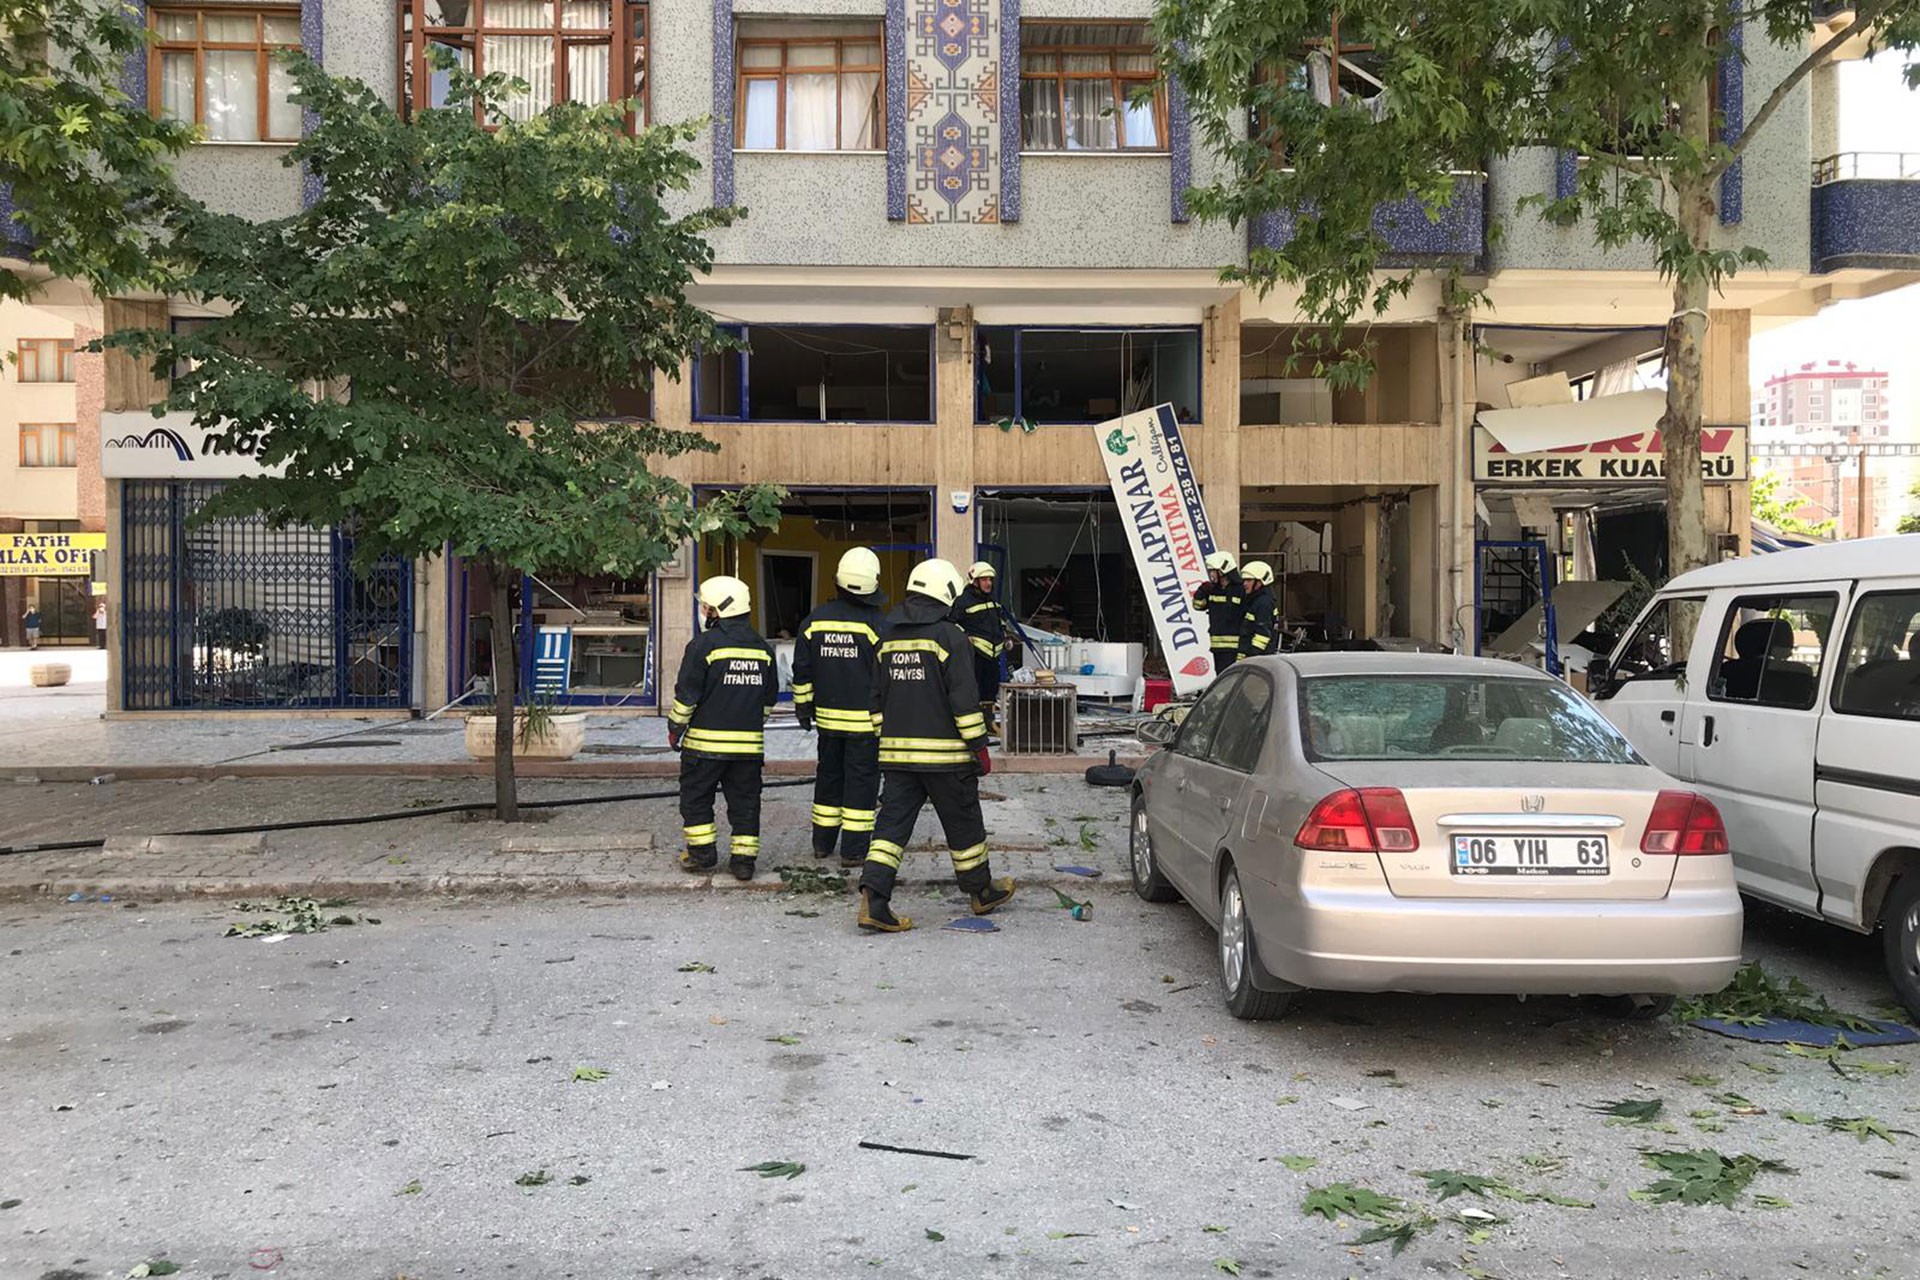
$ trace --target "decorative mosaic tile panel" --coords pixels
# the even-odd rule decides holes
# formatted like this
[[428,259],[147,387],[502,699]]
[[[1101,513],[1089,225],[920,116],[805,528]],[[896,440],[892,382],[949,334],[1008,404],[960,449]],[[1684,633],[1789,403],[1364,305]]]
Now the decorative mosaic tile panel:
[[[1001,196],[1004,97],[1001,75],[1004,64],[991,0],[902,0],[905,10],[904,92],[900,115],[905,127],[906,193],[904,219],[911,224],[958,223],[997,223],[1002,221]],[[1014,90],[1017,107],[1017,61]]]

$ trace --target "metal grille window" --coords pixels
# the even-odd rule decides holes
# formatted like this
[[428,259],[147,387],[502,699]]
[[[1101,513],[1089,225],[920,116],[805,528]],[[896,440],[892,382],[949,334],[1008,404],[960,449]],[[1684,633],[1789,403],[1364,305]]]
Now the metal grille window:
[[558,102],[596,104],[637,98],[641,108],[628,116],[629,129],[648,122],[649,6],[624,0],[400,0],[402,109],[407,112],[445,105],[451,77],[431,64],[429,50],[446,50],[460,67],[477,76],[505,74],[527,82],[529,92],[509,97],[501,107],[508,118],[524,123]]
[[77,424],[63,424],[22,424],[19,429],[19,465],[24,468],[71,468],[77,466]]
[[132,710],[319,707],[406,708],[411,702],[412,566],[402,559],[383,560],[363,579],[351,570],[352,539],[336,529],[274,528],[260,517],[190,522],[218,488],[217,484],[129,480],[123,490],[122,640],[125,705]]
[[1165,93],[1157,88],[1145,102],[1133,102],[1133,92],[1154,85],[1158,76],[1153,45],[1144,23],[1084,24],[1026,23],[1022,28],[1021,73],[1022,148],[1027,151],[1072,151],[1165,150],[1167,134]]
[[290,100],[294,85],[289,71],[272,56],[276,51],[302,48],[299,9],[247,9],[223,6],[206,8],[154,8],[150,18],[156,39],[149,53],[149,108],[156,114],[203,126],[210,142],[296,141],[301,135],[302,113]]
[[742,22],[737,35],[736,146],[743,149],[803,151],[847,151],[883,149],[883,28],[872,22]]
[[23,339],[19,342],[17,356],[17,380],[22,383],[68,383],[76,381],[74,341],[66,339]]

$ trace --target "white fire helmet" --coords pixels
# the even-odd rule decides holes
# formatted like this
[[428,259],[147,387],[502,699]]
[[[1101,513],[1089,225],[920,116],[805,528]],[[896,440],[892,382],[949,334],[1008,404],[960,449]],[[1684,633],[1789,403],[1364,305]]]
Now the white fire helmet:
[[750,608],[750,594],[746,583],[732,576],[720,575],[703,580],[697,593],[700,605],[713,609],[718,618],[727,618],[746,615]]
[[1271,585],[1274,580],[1274,574],[1270,565],[1262,561],[1252,561],[1245,564],[1241,570],[1244,579],[1253,581],[1266,585]]
[[869,548],[861,546],[852,548],[842,555],[837,565],[835,581],[839,587],[856,595],[870,595],[878,589],[881,566],[877,555]]
[[959,598],[964,584],[959,572],[953,564],[943,559],[933,558],[922,562],[913,569],[908,580],[908,591],[928,597],[944,605],[950,606]]

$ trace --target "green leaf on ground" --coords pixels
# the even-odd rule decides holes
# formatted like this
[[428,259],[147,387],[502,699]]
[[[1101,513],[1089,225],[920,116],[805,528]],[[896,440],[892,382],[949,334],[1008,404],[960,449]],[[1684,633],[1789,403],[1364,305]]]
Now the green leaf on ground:
[[766,1161],[755,1165],[743,1167],[739,1170],[755,1172],[762,1178],[784,1177],[791,1180],[801,1175],[807,1169],[805,1164],[786,1161]]
[[1790,1110],[1779,1113],[1782,1118],[1793,1123],[1803,1125],[1815,1125],[1820,1123],[1819,1118],[1811,1113]]
[[1090,824],[1082,823],[1079,828],[1078,838],[1080,847],[1085,851],[1095,851],[1099,846],[1098,837]]
[[395,1196],[407,1196],[420,1194],[424,1188],[418,1178],[410,1181],[395,1192]]
[[1719,1085],[1721,1081],[1721,1077],[1711,1074],[1699,1073],[1686,1075],[1681,1078],[1685,1084],[1696,1087],[1707,1088]]
[[1046,1234],[1048,1239],[1057,1240],[1077,1238],[1091,1238],[1096,1233],[1072,1231],[1050,1231]]
[[1540,1193],[1537,1197],[1540,1201],[1560,1207],[1584,1210],[1591,1210],[1596,1207],[1593,1201],[1550,1193]]
[[1650,1203],[1715,1204],[1731,1207],[1760,1172],[1792,1172],[1785,1164],[1747,1154],[1727,1156],[1709,1148],[1684,1151],[1642,1151],[1642,1160],[1648,1167],[1667,1175],[1632,1196]]
[[1646,1124],[1658,1119],[1664,1108],[1664,1100],[1657,1098],[1647,1099],[1627,1099],[1607,1101],[1588,1105],[1586,1109],[1609,1117],[1609,1123]]
[[1767,1114],[1765,1109],[1739,1093],[1730,1091],[1712,1095],[1711,1100],[1727,1109],[1735,1116],[1755,1116]]
[[790,1034],[782,1034],[773,1036],[765,1037],[768,1042],[789,1046],[796,1045],[801,1042],[801,1036]]
[[1218,1234],[1222,1234],[1228,1232],[1230,1228],[1223,1225],[1204,1225],[1201,1229],[1203,1233]]
[[577,1174],[567,1178],[567,1184],[571,1186],[583,1186],[588,1184],[592,1181],[589,1176],[581,1174]]
[[544,1168],[524,1173],[514,1180],[515,1185],[523,1187],[537,1187],[547,1185],[551,1180],[550,1176]]
[[571,1079],[575,1082],[598,1082],[607,1078],[610,1074],[610,1070],[587,1066],[574,1068]]
[[1318,1159],[1312,1156],[1293,1154],[1278,1156],[1279,1162],[1290,1171],[1297,1172],[1302,1172],[1317,1165]]
[[1902,1181],[1910,1180],[1910,1175],[1900,1171],[1870,1168],[1866,1171],[1871,1175],[1885,1180]]
[[1766,1075],[1782,1075],[1782,1068],[1775,1064],[1764,1061],[1751,1061],[1743,1060],[1741,1065],[1756,1073]]
[[678,972],[687,973],[717,973],[715,967],[703,961],[689,961],[678,967]]
[[1432,1228],[1437,1222],[1432,1216],[1422,1213],[1396,1221],[1384,1222],[1370,1228],[1348,1243],[1352,1246],[1361,1246],[1385,1242],[1391,1243],[1391,1256],[1399,1256],[1413,1241],[1421,1233]]
[[1342,1181],[1311,1189],[1302,1202],[1302,1213],[1308,1216],[1321,1216],[1329,1221],[1348,1216],[1380,1221],[1405,1212],[1408,1207],[1405,1202],[1395,1197],[1383,1195]]
[[1220,1257],[1213,1260],[1213,1265],[1215,1269],[1233,1276],[1239,1276],[1242,1272],[1241,1264],[1237,1260],[1226,1257]]
[[1822,1122],[1829,1130],[1853,1135],[1862,1143],[1876,1137],[1889,1144],[1894,1144],[1894,1135],[1914,1136],[1910,1131],[1892,1128],[1874,1117],[1862,1116],[1858,1117],[1831,1117]]
[[1276,1098],[1276,1105],[1284,1107],[1294,1105],[1298,1103],[1301,1099],[1296,1095],[1283,1095]]
[[943,1233],[928,1227],[925,1231],[925,1238],[932,1242],[944,1242],[946,1238]]
[[1683,1023],[1709,1017],[1742,1026],[1757,1026],[1773,1019],[1795,1020],[1819,1025],[1854,1030],[1875,1030],[1871,1020],[1833,1009],[1824,996],[1793,974],[1777,979],[1756,962],[1741,967],[1730,984],[1719,992],[1680,1001],[1675,1014]]
[[1530,1168],[1542,1172],[1553,1172],[1563,1170],[1567,1163],[1566,1157],[1557,1155],[1544,1154],[1525,1154],[1520,1157],[1521,1161]]
[[1500,1179],[1448,1169],[1417,1170],[1415,1175],[1425,1180],[1429,1191],[1444,1201],[1466,1193],[1484,1198],[1489,1189],[1502,1185]]
[[1790,1201],[1784,1198],[1765,1194],[1755,1194],[1752,1201],[1757,1207],[1767,1209],[1789,1209],[1793,1207]]

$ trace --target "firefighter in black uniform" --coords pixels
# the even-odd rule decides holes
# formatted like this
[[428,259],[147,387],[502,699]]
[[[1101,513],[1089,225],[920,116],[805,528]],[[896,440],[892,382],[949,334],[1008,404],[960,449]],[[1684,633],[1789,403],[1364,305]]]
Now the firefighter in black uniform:
[[697,594],[707,628],[689,643],[683,658],[668,718],[669,745],[683,753],[680,775],[680,806],[686,847],[679,858],[682,869],[697,873],[712,872],[718,863],[715,791],[724,792],[731,831],[730,872],[741,881],[753,879],[759,847],[765,718],[777,699],[777,682],[772,651],[746,618],[750,605],[747,585],[735,577],[717,576],[703,581]]
[[1194,605],[1207,613],[1210,637],[1210,648],[1216,674],[1225,671],[1237,658],[1245,617],[1245,606],[1238,567],[1232,555],[1224,551],[1217,551],[1206,558],[1211,577],[1194,592]]
[[949,619],[960,626],[971,649],[975,686],[989,735],[995,732],[994,720],[1001,672],[1001,656],[1014,645],[1003,606],[995,598],[996,571],[990,563],[975,562],[968,570],[969,583],[953,606]]
[[818,730],[818,760],[812,810],[813,850],[818,858],[833,856],[837,840],[842,864],[852,867],[864,863],[875,823],[880,778],[877,735],[872,722],[873,677],[886,600],[879,590],[880,561],[873,550],[857,546],[842,555],[835,573],[839,596],[804,619],[794,651],[792,692],[800,727]]
[[1007,902],[1016,891],[1013,880],[992,878],[977,779],[991,771],[991,763],[965,636],[947,616],[963,585],[959,573],[949,562],[932,558],[913,569],[903,605],[888,618],[879,649],[873,709],[884,781],[877,824],[860,883],[859,927],[876,932],[902,932],[912,921],[891,911],[890,900],[903,853],[921,808],[930,800],[942,826],[960,887],[968,893],[974,914],[987,914]]
[[1263,561],[1252,561],[1241,568],[1245,615],[1237,653],[1240,659],[1267,655],[1274,651],[1276,632],[1276,609],[1271,589],[1274,576],[1271,567]]

